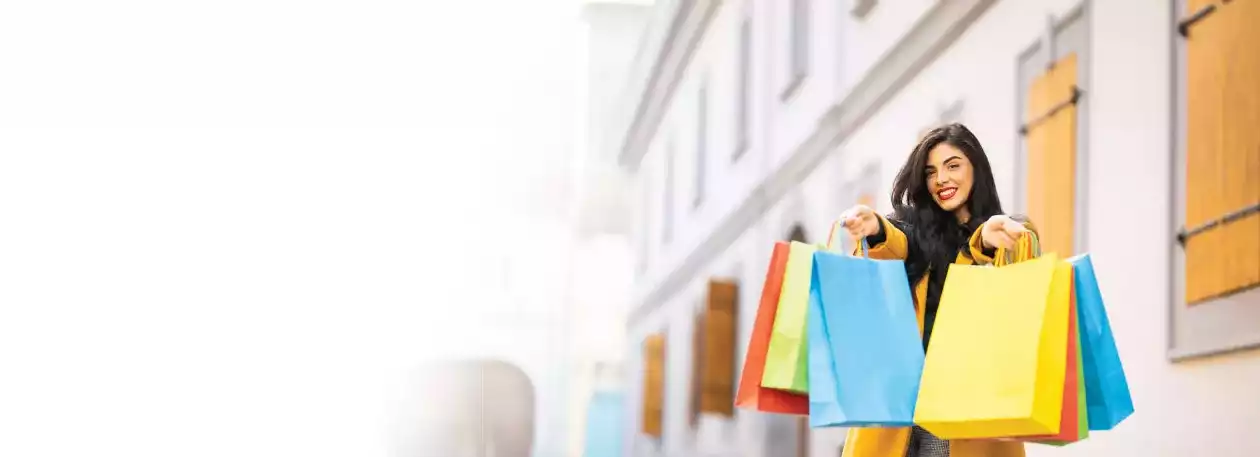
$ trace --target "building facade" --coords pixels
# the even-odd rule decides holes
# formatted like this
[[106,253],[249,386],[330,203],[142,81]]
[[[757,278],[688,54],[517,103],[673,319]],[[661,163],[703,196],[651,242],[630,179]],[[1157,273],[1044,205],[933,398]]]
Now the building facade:
[[639,0],[589,0],[582,3],[584,82],[585,105],[580,128],[586,147],[573,158],[575,190],[570,225],[573,230],[574,249],[569,260],[567,296],[570,340],[565,375],[567,379],[566,406],[568,411],[566,455],[572,457],[600,457],[620,454],[625,405],[624,360],[626,338],[624,322],[633,278],[627,199],[623,191],[627,175],[616,165],[616,153],[595,146],[604,143],[609,125],[594,120],[607,117],[623,86],[630,61],[651,8],[649,3]]
[[[728,394],[741,366],[773,241],[791,238],[823,243],[826,229],[840,212],[861,200],[887,213],[892,179],[924,130],[946,122],[963,122],[975,132],[987,150],[1007,212],[1030,214],[1054,251],[1092,254],[1138,412],[1116,429],[1063,449],[1029,445],[1029,455],[1253,455],[1245,436],[1260,420],[1260,396],[1254,392],[1260,370],[1260,246],[1260,139],[1253,126],[1260,118],[1260,54],[1254,53],[1260,9],[1255,2],[1188,0],[657,0],[650,12],[616,107],[599,119],[605,132],[596,147],[614,153],[627,179],[628,234],[633,243],[634,280],[626,325],[624,454],[638,456],[836,456],[843,445],[844,429],[807,430],[796,419],[722,408],[706,402],[707,394]],[[728,317],[731,337],[725,343],[719,335]]]

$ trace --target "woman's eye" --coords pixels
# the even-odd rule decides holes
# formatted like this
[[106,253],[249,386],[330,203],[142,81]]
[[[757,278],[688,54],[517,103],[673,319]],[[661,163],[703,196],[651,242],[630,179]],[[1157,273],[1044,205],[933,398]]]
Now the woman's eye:
[[957,164],[951,164],[949,167],[949,169],[954,170],[956,170],[960,168],[961,167]]

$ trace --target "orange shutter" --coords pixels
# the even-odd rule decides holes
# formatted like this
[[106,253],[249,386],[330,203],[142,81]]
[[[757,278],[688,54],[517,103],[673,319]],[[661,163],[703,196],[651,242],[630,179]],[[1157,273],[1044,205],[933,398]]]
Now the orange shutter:
[[[1219,224],[1188,236],[1185,242],[1186,301],[1191,304],[1226,295],[1260,285],[1260,212],[1226,222],[1221,221],[1225,216],[1260,204],[1260,49],[1260,1],[1236,1],[1217,5],[1217,10],[1192,26],[1187,39],[1187,141],[1185,207],[1185,226],[1190,231],[1215,221]],[[1189,1],[1189,11],[1196,11],[1212,1]]]
[[1026,116],[1030,123],[1026,134],[1027,150],[1026,204],[1028,216],[1038,228],[1043,252],[1057,252],[1061,257],[1074,254],[1076,167],[1076,104],[1072,102],[1076,85],[1077,64],[1075,54],[1070,54],[1057,62],[1049,70],[1034,81],[1029,91]]
[[644,378],[642,432],[648,436],[658,437],[662,436],[662,426],[664,406],[665,345],[666,341],[664,333],[659,333],[648,336],[643,343],[643,356],[645,363]]
[[703,341],[702,381],[700,403],[700,412],[713,413],[729,416],[734,415],[734,407],[736,356],[735,352],[737,315],[738,287],[736,283],[710,280],[706,306],[701,322],[703,326]]

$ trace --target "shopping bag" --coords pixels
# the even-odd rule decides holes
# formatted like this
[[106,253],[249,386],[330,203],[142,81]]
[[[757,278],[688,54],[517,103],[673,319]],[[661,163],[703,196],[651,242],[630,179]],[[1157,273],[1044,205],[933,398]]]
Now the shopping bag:
[[806,323],[813,256],[818,247],[809,244],[793,241],[789,244],[789,252],[767,352],[765,367],[761,385],[765,387],[798,393],[808,393]]
[[807,396],[763,387],[761,381],[764,373],[768,346],[777,309],[789,253],[789,244],[785,242],[778,242],[774,246],[746,354],[734,406],[763,412],[802,415],[809,414],[809,400]]
[[1053,253],[1007,266],[995,267],[955,264],[950,266],[940,301],[931,348],[927,351],[914,422],[941,438],[952,439],[1011,437],[1038,435],[1057,435],[1060,431],[1065,382],[1072,265]]
[[1033,442],[1052,445],[1061,446],[1085,439],[1088,435],[1088,430],[1080,346],[1080,338],[1077,321],[1075,302],[1074,298],[1069,304],[1069,332],[1063,398],[1060,432],[1055,435],[1047,435],[1012,438],[1008,440]]
[[1073,266],[1077,311],[1080,327],[1084,381],[1090,430],[1110,430],[1133,413],[1134,409],[1124,370],[1121,363],[1090,256],[1084,253],[1068,260]]
[[809,342],[809,360],[810,426],[815,427],[842,426],[871,427],[905,427],[913,425],[915,404],[924,362],[924,356],[910,287],[902,260],[874,260],[864,257],[869,247],[861,240],[863,257],[854,257],[833,252],[819,251],[814,253],[813,279],[810,287]]
[[[1090,429],[1087,411],[1087,394],[1085,390],[1084,377],[1083,352],[1080,344],[1079,321],[1069,323],[1076,327],[1075,334],[1074,360],[1070,351],[1069,368],[1075,363],[1075,386],[1065,386],[1065,390],[1070,387],[1075,387],[1075,395],[1070,399],[1074,404],[1075,429],[1073,435],[1069,435],[1062,428],[1059,437],[1038,441],[1039,443],[1057,446],[1062,446],[1088,438]],[[1073,313],[1076,313],[1075,299],[1073,301]],[[1063,427],[1071,427],[1065,419]],[[1065,401],[1069,400],[1069,395],[1065,395]],[[1065,411],[1068,407],[1065,402]],[[1070,316],[1078,319],[1078,316]]]

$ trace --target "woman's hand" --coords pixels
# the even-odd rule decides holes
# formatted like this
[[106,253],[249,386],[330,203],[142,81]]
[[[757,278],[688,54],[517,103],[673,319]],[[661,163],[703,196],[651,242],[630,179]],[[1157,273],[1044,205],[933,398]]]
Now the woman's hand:
[[1010,249],[1014,248],[1017,240],[1025,233],[1030,231],[1022,224],[1005,215],[995,215],[986,221],[981,229],[981,238],[983,245],[987,248],[994,248]]
[[864,205],[857,205],[842,213],[839,219],[852,238],[859,239],[874,235],[879,232],[879,220],[873,209]]

